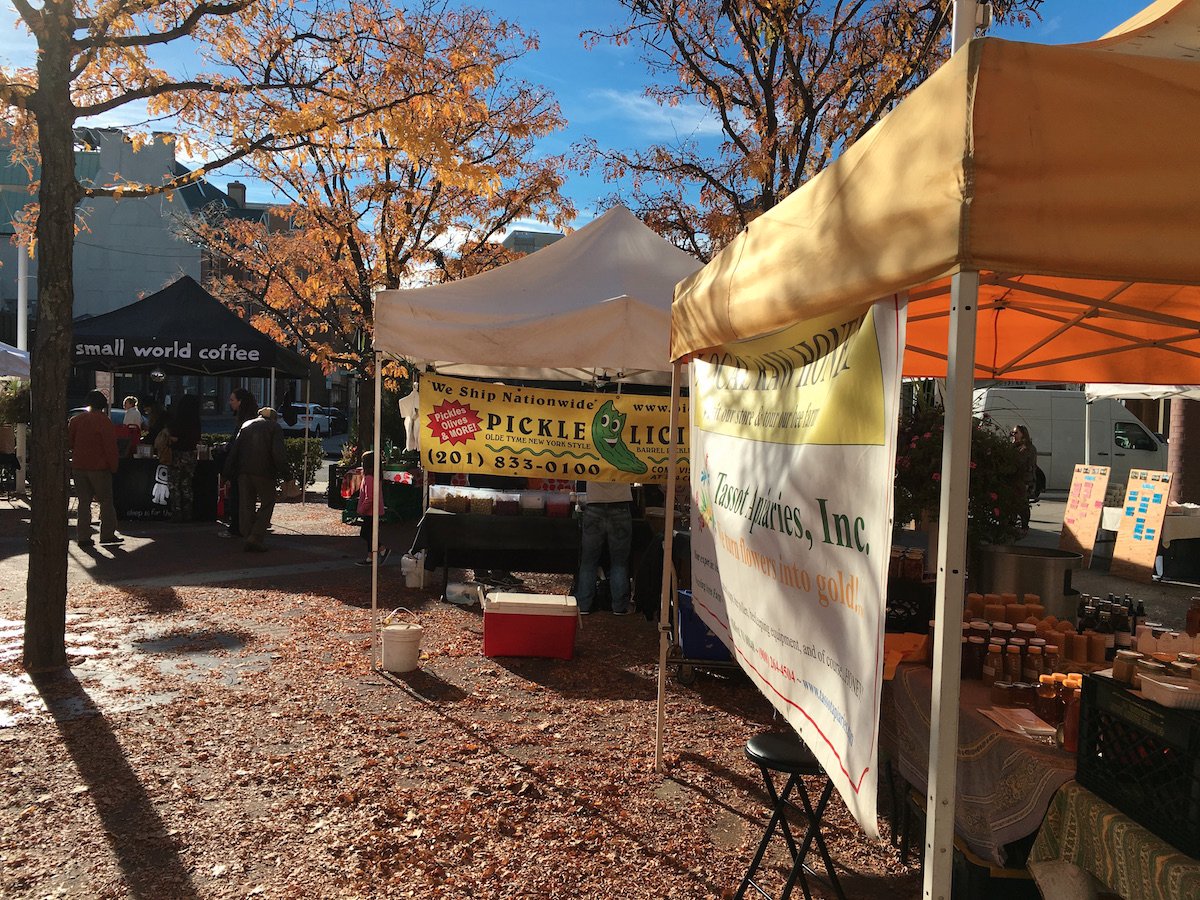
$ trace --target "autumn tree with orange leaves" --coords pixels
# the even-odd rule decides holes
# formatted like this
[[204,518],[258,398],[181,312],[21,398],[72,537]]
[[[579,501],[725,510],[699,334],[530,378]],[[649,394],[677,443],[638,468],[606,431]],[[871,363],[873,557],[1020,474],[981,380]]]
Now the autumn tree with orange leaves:
[[[269,222],[227,217],[219,207],[180,223],[183,232],[223,265],[206,287],[231,305],[253,311],[254,325],[289,343],[296,342],[328,371],[349,370],[367,387],[374,363],[370,343],[374,291],[465,277],[510,259],[498,242],[516,218],[533,216],[562,226],[574,210],[560,194],[563,164],[534,156],[533,141],[563,125],[556,102],[543,90],[507,77],[506,67],[535,45],[521,30],[478,9],[429,6],[398,13],[379,0],[356,0],[347,10],[346,32],[360,35],[342,48],[339,68],[320,89],[337,92],[347,110],[364,112],[314,129],[290,152],[254,152],[245,159],[252,177],[269,183],[279,198]],[[462,90],[452,102],[442,93],[379,117],[366,112],[383,106],[393,91],[416,97],[425,85],[443,81],[442,69],[456,72]],[[358,435],[371,434],[373,407],[368,398],[359,403]],[[296,88],[291,103],[300,108],[312,102],[313,88]],[[404,134],[433,133],[428,142],[404,141]],[[248,97],[239,115],[252,115],[258,98]]]
[[[0,71],[0,103],[4,104],[3,137],[40,175],[30,239],[39,253],[38,315],[31,377],[36,397],[30,447],[33,496],[23,662],[32,671],[65,665],[66,559],[67,535],[66,388],[71,356],[73,289],[72,268],[77,204],[86,197],[144,196],[172,191],[233,161],[277,153],[299,166],[310,133],[345,128],[378,135],[399,157],[410,152],[423,159],[454,187],[489,194],[498,179],[485,160],[465,160],[444,134],[444,111],[478,105],[480,88],[495,79],[488,60],[471,50],[461,54],[448,39],[425,55],[419,41],[405,44],[341,0],[308,0],[299,4],[282,0],[12,0],[20,21],[37,42],[36,68]],[[78,121],[129,107],[143,103],[152,127],[161,131],[164,121],[176,123],[182,149],[209,162],[187,175],[157,184],[81,184],[75,175],[74,129]],[[343,76],[362,52],[362,44],[373,45],[379,71],[358,73],[378,87],[364,104],[358,94],[367,90]],[[418,8],[426,18],[451,14],[453,3],[428,0]],[[356,148],[346,145],[342,161],[348,166]],[[182,58],[190,63],[173,69],[168,61]]]
[[[695,103],[720,126],[715,142],[684,134],[674,142],[630,150],[602,148],[593,140],[583,148],[588,165],[601,160],[608,179],[624,182],[618,198],[637,210],[645,222],[680,247],[706,261],[760,212],[771,208],[821,170],[948,57],[952,4],[947,0],[618,0],[628,13],[622,28],[586,34],[592,44],[602,41],[640,46],[645,63],[660,81],[645,92],[665,108]],[[1028,22],[1042,0],[998,0],[993,4],[996,20]]]

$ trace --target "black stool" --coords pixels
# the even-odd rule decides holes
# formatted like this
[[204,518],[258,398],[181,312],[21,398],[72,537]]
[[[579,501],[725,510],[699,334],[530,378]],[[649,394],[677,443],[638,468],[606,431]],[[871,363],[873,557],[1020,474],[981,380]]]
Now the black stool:
[[[749,739],[745,749],[746,757],[760,768],[773,809],[773,813],[753,860],[735,896],[739,900],[744,897],[747,888],[752,887],[765,898],[771,896],[753,881],[777,828],[782,832],[793,862],[792,868],[780,899],[788,899],[798,879],[806,898],[811,898],[805,872],[821,878],[803,861],[814,842],[823,861],[830,884],[839,900],[846,900],[820,828],[822,817],[833,790],[833,784],[813,754],[799,738],[792,735],[768,732]],[[786,818],[789,807],[803,813],[807,820],[806,834],[798,847]],[[825,784],[814,808],[801,778],[805,775],[824,777]],[[774,772],[788,774],[783,790],[777,791],[772,776]],[[794,791],[799,797],[803,808],[790,799]]]

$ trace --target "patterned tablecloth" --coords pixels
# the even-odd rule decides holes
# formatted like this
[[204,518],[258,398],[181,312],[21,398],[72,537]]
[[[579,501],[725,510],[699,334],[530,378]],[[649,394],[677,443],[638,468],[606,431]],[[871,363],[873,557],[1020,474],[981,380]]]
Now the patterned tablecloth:
[[[1004,865],[1004,845],[1036,833],[1055,792],[1075,775],[1075,757],[1057,748],[1051,740],[1035,740],[1005,731],[977,710],[990,707],[990,690],[979,681],[961,682],[958,762],[955,819],[955,830],[977,856]],[[884,702],[892,707],[881,714],[881,751],[891,755],[904,779],[920,791],[927,791],[932,670],[921,664],[901,664],[893,681],[886,683]]]
[[1065,898],[1094,898],[1096,883],[1128,900],[1195,900],[1200,897],[1200,862],[1183,854],[1074,781],[1069,781],[1056,793],[1030,854],[1029,867],[1045,897]]

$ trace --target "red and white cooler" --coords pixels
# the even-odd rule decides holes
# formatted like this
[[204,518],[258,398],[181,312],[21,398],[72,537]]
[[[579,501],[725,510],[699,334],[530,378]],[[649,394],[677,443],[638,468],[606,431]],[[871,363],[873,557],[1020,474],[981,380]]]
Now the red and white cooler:
[[577,605],[574,596],[495,592],[488,594],[483,601],[484,634],[483,649],[485,656],[537,657],[571,659],[573,655],[578,619]]

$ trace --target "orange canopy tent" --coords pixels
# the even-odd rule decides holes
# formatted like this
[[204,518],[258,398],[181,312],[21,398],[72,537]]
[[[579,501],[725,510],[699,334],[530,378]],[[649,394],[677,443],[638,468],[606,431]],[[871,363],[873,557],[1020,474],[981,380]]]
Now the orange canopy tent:
[[974,376],[1036,381],[1190,383],[1200,378],[1200,3],[1195,0],[1161,0],[1107,36],[1089,44],[1049,46],[990,39],[975,40],[805,187],[759,218],[705,268],[677,288],[673,313],[672,356],[775,331],[797,321],[865,307],[879,297],[907,291],[910,301],[905,375],[945,377],[950,275],[964,271],[980,272]]
[[678,285],[673,308],[672,358],[760,336],[838,311],[849,320],[879,298],[897,295],[909,298],[904,375],[947,377],[947,436],[943,468],[935,672],[925,886],[928,896],[948,896],[954,805],[958,707],[958,639],[963,597],[971,390],[974,378],[1081,382],[1200,383],[1200,0],[1160,0],[1097,42],[1049,46],[993,39],[965,40],[971,29],[959,29],[959,6],[974,20],[974,3],[958,0],[955,25],[957,53],[889,115],[802,188],[756,220],[701,271]]

